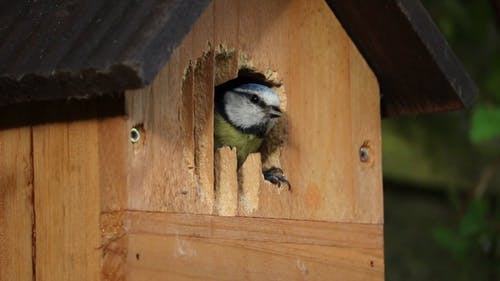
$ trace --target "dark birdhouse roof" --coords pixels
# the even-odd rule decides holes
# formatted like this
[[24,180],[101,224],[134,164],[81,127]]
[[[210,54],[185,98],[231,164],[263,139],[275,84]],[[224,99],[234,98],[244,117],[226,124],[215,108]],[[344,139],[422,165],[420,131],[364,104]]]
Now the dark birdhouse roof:
[[[161,0],[139,1],[134,0],[80,1],[67,0],[55,1],[24,1],[0,0],[0,105],[31,100],[41,100],[100,95],[144,86],[151,82],[209,3],[209,0]],[[326,0],[329,5],[376,74],[380,85],[382,97],[382,114],[386,116],[458,109],[471,104],[477,93],[476,87],[421,4],[419,0]]]
[[382,115],[387,116],[406,114],[425,113],[458,109],[471,105],[478,93],[476,86],[419,0],[327,0],[327,2],[375,73],[378,79],[382,96],[381,105]]

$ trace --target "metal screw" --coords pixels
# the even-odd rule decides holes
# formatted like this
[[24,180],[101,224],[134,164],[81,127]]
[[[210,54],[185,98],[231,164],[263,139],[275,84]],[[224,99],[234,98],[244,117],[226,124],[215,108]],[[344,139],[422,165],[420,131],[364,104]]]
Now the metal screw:
[[369,161],[370,160],[370,156],[369,151],[370,150],[367,144],[364,144],[360,147],[359,152],[359,157],[361,162],[365,163]]
[[141,135],[140,131],[136,128],[132,128],[130,131],[130,140],[132,143],[136,143],[141,139]]

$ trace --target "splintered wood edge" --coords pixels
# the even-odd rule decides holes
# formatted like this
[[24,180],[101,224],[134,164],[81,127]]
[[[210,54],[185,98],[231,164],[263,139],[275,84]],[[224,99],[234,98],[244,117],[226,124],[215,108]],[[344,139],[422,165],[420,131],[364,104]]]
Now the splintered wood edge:
[[215,75],[214,81],[215,85],[219,85],[230,80],[237,78],[238,74],[239,67],[239,56],[238,51],[233,49],[229,49],[223,45],[219,45],[215,52]]
[[238,202],[238,190],[237,167],[237,162],[236,149],[225,146],[216,150],[215,157],[215,213],[221,216],[234,216],[237,214]]
[[182,83],[182,93],[181,97],[182,101],[182,126],[185,139],[185,146],[183,147],[183,151],[185,164],[189,171],[192,180],[191,184],[194,185],[194,177],[195,159],[194,152],[195,148],[194,125],[194,72],[192,63],[190,63],[184,72]]
[[201,208],[209,213],[213,210],[214,198],[213,184],[214,180],[213,167],[213,159],[214,155],[213,150],[213,122],[214,100],[214,51],[210,50],[196,61],[194,72],[194,129],[195,151],[195,172],[197,179],[197,185],[199,189],[201,204],[207,208]]
[[260,184],[263,180],[262,171],[261,157],[260,153],[253,153],[248,156],[246,160],[240,168],[238,172],[239,196],[239,202],[238,215],[250,215],[259,209],[259,204]]

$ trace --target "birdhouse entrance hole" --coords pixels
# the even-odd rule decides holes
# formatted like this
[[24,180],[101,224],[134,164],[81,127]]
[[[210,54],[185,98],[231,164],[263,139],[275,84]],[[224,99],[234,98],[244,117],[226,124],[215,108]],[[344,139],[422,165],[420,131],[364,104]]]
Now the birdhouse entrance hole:
[[[223,94],[227,90],[232,89],[244,84],[250,83],[254,83],[263,85],[273,89],[273,90],[279,94],[281,103],[281,109],[285,112],[284,106],[286,102],[286,98],[284,94],[282,82],[276,80],[276,73],[268,71],[272,76],[270,77],[252,68],[248,68],[248,66],[241,66],[237,73],[237,77],[233,79],[224,82],[215,86],[215,95]],[[265,139],[265,140],[259,152],[261,155],[262,163],[265,167],[270,166],[280,167],[281,166],[278,159],[272,159],[280,156],[278,155],[273,155],[283,144],[286,138],[285,121],[286,116],[282,116],[276,126]]]
[[[248,57],[239,51],[219,46],[215,50],[211,48],[187,67],[184,74],[182,89],[183,115],[186,129],[192,128],[193,132],[195,185],[200,189],[201,200],[214,201],[214,213],[226,216],[249,215],[258,209],[260,188],[271,188],[278,192],[289,189],[276,188],[264,180],[262,174],[262,167],[281,167],[281,149],[286,140],[286,99],[283,85],[277,78],[277,73],[271,70],[259,71]],[[280,97],[281,109],[284,113],[274,128],[265,139],[259,153],[250,154],[242,166],[238,169],[235,149],[225,147],[214,150],[214,97],[226,90],[247,83],[256,83],[272,88]]]

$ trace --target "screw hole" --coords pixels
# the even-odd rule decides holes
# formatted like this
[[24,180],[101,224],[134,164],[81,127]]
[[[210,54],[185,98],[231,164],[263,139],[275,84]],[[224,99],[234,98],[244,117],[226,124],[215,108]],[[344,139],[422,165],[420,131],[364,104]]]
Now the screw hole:
[[365,141],[359,150],[359,158],[361,162],[366,163],[370,162],[371,158],[370,153],[370,145],[368,141]]
[[136,143],[141,139],[141,135],[140,131],[136,128],[132,128],[130,131],[130,140],[132,143]]

